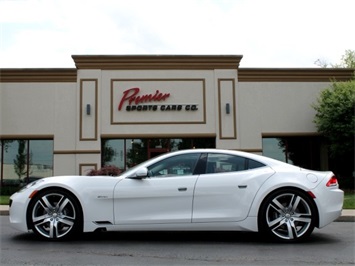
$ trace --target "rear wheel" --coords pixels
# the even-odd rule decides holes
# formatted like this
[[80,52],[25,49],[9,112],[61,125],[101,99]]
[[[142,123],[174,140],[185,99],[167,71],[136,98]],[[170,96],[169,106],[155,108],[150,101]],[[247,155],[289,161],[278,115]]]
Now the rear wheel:
[[82,216],[80,206],[76,198],[69,193],[63,190],[46,190],[48,191],[39,192],[32,200],[29,206],[27,217],[29,226],[34,232],[36,234],[42,238],[56,240],[69,238],[81,231],[82,225]]
[[310,198],[303,192],[295,189],[282,189],[284,190],[279,190],[269,195],[261,206],[259,217],[259,223],[260,231],[267,236],[280,241],[289,242],[293,242],[302,240],[308,237],[312,232],[314,230],[316,217],[316,209],[314,204]]

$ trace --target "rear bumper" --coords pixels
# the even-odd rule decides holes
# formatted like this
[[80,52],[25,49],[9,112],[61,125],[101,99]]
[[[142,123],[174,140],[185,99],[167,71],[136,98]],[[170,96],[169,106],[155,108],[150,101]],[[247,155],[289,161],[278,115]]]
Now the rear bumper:
[[325,188],[328,190],[317,191],[313,191],[316,196],[315,200],[319,210],[319,223],[318,228],[321,228],[336,220],[341,216],[344,198],[344,192],[337,188]]

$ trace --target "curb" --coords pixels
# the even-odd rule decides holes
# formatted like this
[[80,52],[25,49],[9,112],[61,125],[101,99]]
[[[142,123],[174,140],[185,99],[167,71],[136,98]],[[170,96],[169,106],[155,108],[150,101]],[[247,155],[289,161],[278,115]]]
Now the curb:
[[0,210],[0,216],[8,216],[9,215],[9,211],[7,210]]
[[355,216],[340,216],[339,218],[334,221],[335,222],[355,222]]

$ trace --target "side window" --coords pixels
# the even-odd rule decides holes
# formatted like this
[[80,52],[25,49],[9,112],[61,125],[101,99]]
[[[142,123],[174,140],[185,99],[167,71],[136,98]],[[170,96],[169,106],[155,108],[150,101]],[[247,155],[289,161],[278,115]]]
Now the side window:
[[238,156],[231,155],[225,154],[212,154],[214,153],[208,154],[208,155],[206,167],[206,173],[208,174],[212,173],[231,172],[241,171],[259,168],[265,166],[265,165],[257,161],[250,159]]
[[206,173],[216,173],[227,172],[242,171],[247,169],[247,159],[239,156],[230,155],[226,154],[210,153],[212,154],[208,154],[208,156],[206,168]]
[[251,159],[249,159],[248,162],[248,169],[254,169],[262,167],[266,166],[265,165],[257,161],[255,161]]
[[163,177],[178,176],[191,175],[194,173],[194,169],[200,156],[200,153],[193,153],[191,154],[187,154],[179,155],[172,157],[168,158],[148,167],[149,177]]

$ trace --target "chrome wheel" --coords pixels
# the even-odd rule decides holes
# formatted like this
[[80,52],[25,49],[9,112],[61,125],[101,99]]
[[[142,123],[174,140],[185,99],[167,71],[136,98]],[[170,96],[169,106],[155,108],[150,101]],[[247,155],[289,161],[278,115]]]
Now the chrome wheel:
[[281,240],[294,241],[307,237],[313,231],[314,227],[315,212],[312,204],[308,197],[301,193],[295,190],[288,191],[281,191],[278,193],[274,194],[265,202],[263,214],[264,218],[262,222],[264,222],[263,226],[263,230],[273,237]]
[[39,194],[34,200],[30,212],[30,221],[33,231],[43,237],[49,239],[59,239],[64,238],[73,234],[79,226],[80,216],[77,205],[76,200],[71,196],[65,192],[57,192],[49,191]]

